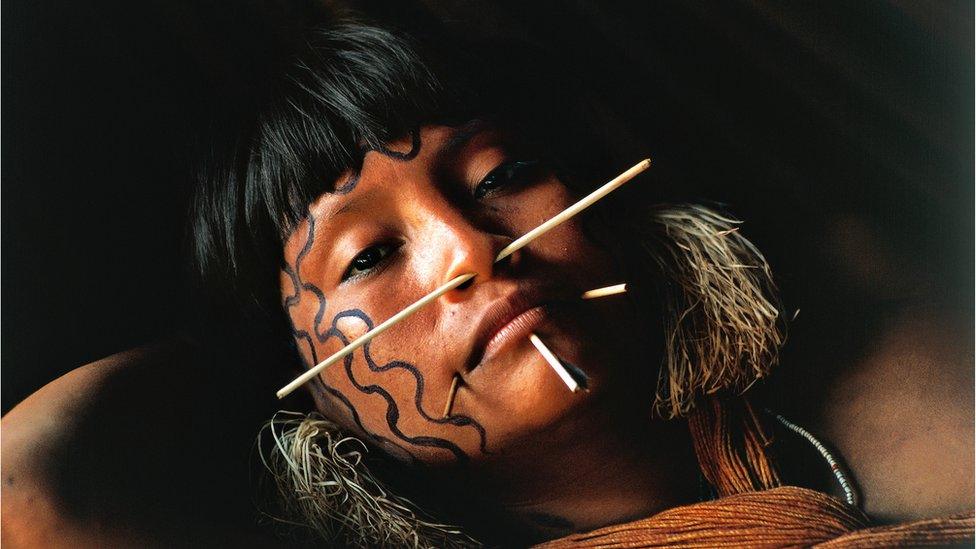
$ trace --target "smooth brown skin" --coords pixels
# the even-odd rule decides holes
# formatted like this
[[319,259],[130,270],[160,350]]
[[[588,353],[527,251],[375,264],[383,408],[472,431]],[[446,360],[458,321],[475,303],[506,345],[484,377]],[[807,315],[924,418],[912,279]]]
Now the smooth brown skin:
[[[578,218],[563,224],[504,261],[494,263],[498,250],[579,199],[554,177],[516,183],[478,201],[473,196],[474,187],[492,170],[513,158],[498,132],[484,131],[459,144],[455,128],[423,128],[420,154],[408,162],[375,152],[367,152],[357,187],[347,195],[324,194],[309,210],[316,223],[314,245],[301,263],[301,278],[323,290],[328,302],[320,332],[340,310],[361,309],[378,323],[459,274],[476,273],[473,284],[451,291],[373,341],[370,354],[378,364],[398,359],[416,365],[425,378],[423,407],[430,416],[439,417],[455,374],[463,378],[452,413],[473,418],[485,428],[488,454],[482,453],[475,429],[430,423],[415,409],[415,379],[402,369],[371,373],[360,350],[353,354],[352,372],[361,385],[376,384],[391,392],[400,414],[397,425],[407,436],[433,436],[456,443],[473,461],[458,472],[451,452],[398,442],[416,458],[444,472],[498,508],[493,510],[535,531],[530,515],[556,516],[582,530],[658,511],[692,499],[697,492],[697,474],[689,444],[681,426],[650,420],[652,359],[638,334],[647,331],[628,296],[586,301],[577,298],[586,290],[619,282],[622,278],[609,255],[587,234]],[[486,361],[469,370],[471,356],[482,348],[475,339],[480,320],[507,299],[541,286],[546,297],[560,300],[535,331],[559,357],[580,367],[590,376],[588,392],[571,393],[523,334]],[[356,408],[367,431],[397,441],[386,420],[387,404],[381,396],[357,392],[340,363],[323,371],[321,381],[345,394]],[[403,244],[367,276],[339,281],[353,258],[371,244],[392,240]],[[312,334],[319,301],[305,291],[291,315],[294,327]],[[285,260],[293,266],[307,241],[308,225],[304,222],[286,243]],[[344,406],[322,394],[321,411],[357,432]],[[338,323],[351,340],[366,328],[355,319]],[[327,345],[315,344],[320,361],[342,347],[335,337]],[[290,277],[282,274],[282,298],[294,292]],[[408,140],[390,145],[396,151],[410,149]]]
[[889,328],[871,347],[870,352],[840,376],[831,386],[821,411],[820,434],[837,448],[853,471],[865,494],[864,509],[879,520],[898,521],[905,517],[942,516],[973,508],[974,467],[973,360],[971,324],[964,318],[946,318],[947,312],[924,307],[915,307],[891,319]]
[[241,400],[257,403],[259,399],[232,380],[226,380],[207,371],[216,361],[207,351],[176,337],[162,344],[121,353],[74,370],[43,387],[9,412],[3,419],[0,453],[2,458],[2,547],[214,547],[218,546],[269,547],[273,541],[255,525],[247,460],[261,415],[239,407]]
[[[463,368],[472,322],[495,296],[537,276],[553,277],[576,290],[616,282],[598,245],[579,223],[568,224],[537,241],[507,265],[493,266],[493,251],[567,205],[573,199],[557,181],[548,179],[474,209],[461,209],[451,188],[469,190],[505,153],[481,135],[444,165],[433,158],[446,129],[429,129],[424,132],[422,154],[412,162],[399,162],[370,152],[358,189],[346,197],[325,196],[311,208],[317,217],[358,194],[372,191],[368,209],[343,221],[354,235],[342,238],[343,227],[321,225],[321,244],[338,243],[348,259],[375,234],[375,224],[384,223],[406,241],[400,258],[352,286],[336,287],[334,270],[345,268],[317,250],[303,267],[303,276],[318,283],[329,300],[327,320],[340,310],[359,307],[379,322],[458,272],[477,271],[476,284],[448,295],[379,339],[373,347],[374,358],[407,360],[422,369],[427,382],[423,409],[438,416],[455,371],[466,377],[453,412],[477,418],[486,428],[490,455],[480,454],[469,429],[431,425],[415,413],[412,378],[395,373],[368,374],[357,351],[353,369],[357,377],[385,386],[393,393],[401,413],[400,427],[409,435],[431,433],[462,445],[473,461],[458,471],[449,452],[409,449],[448,477],[475,483],[462,485],[507,509],[520,525],[543,536],[560,535],[559,528],[545,530],[533,517],[534,513],[564,517],[578,530],[647,514],[693,497],[693,462],[680,423],[650,422],[646,413],[651,391],[635,380],[646,349],[626,347],[638,320],[627,299],[610,298],[585,305],[592,314],[555,315],[538,330],[558,354],[584,368],[591,375],[592,393],[572,396],[526,343],[509,347],[493,362],[469,372]],[[971,334],[957,328],[967,324],[935,311],[904,310],[868,344],[870,353],[834,367],[846,373],[831,384],[830,396],[810,413],[816,419],[803,425],[837,447],[853,469],[871,513],[890,521],[925,518],[973,508]],[[159,394],[161,376],[178,358],[156,349],[121,355],[81,368],[54,381],[19,405],[3,419],[3,544],[10,547],[146,545],[156,533],[119,513],[114,524],[80,521],[67,512],[56,483],[71,466],[56,460],[65,447],[97,456],[112,450],[78,435],[78,416],[107,406],[102,387],[111,383],[127,395]],[[326,370],[323,380],[347,391],[369,429],[388,437],[382,400],[350,390],[338,368]],[[140,418],[139,430],[164,434],[192,418],[190,407],[165,416]],[[174,462],[191,453],[213,453],[213,448],[174,440],[148,450]],[[106,408],[104,425],[143,410],[143,404]],[[186,493],[187,501],[219,491],[218,484],[202,484],[200,493]],[[331,400],[320,399],[321,409],[348,424]],[[299,228],[286,251],[293,262],[303,233]],[[230,536],[238,530],[228,523],[209,526]],[[295,325],[307,324],[309,311],[303,303]],[[125,439],[135,454],[146,451],[137,441]],[[125,478],[129,471],[115,468],[105,473]],[[165,395],[179,391],[179,383],[164,387]],[[159,486],[175,478],[160,474]],[[317,349],[322,359],[334,348]],[[390,147],[405,151],[404,142]]]
[[79,524],[71,520],[60,510],[56,490],[49,485],[44,465],[47,456],[56,452],[56,445],[74,426],[68,418],[75,416],[78,405],[84,405],[86,395],[94,393],[101,381],[127,362],[139,359],[130,353],[120,356],[121,360],[106,360],[76,369],[39,390],[4,417],[2,439],[3,496],[2,501],[2,545],[9,547],[94,547],[118,545],[122,540],[135,541],[104,524]]

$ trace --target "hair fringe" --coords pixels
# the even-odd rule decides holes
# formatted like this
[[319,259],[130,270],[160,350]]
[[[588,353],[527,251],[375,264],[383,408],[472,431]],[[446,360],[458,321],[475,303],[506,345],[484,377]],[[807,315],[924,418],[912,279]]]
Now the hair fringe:
[[780,313],[780,303],[769,265],[760,251],[738,231],[741,222],[702,205],[688,204],[663,204],[653,208],[651,229],[644,241],[645,249],[661,271],[663,284],[664,357],[655,397],[654,409],[663,416],[672,418],[687,415],[698,397],[728,390],[740,393],[768,374],[778,361],[779,351],[786,338],[786,325]]
[[[271,516],[275,520],[309,529],[329,543],[352,547],[439,548],[465,548],[482,546],[457,527],[427,520],[430,516],[409,500],[394,494],[368,469],[364,459],[368,449],[362,441],[354,437],[344,435],[336,424],[314,413],[309,415],[281,411],[262,427],[258,440],[261,461],[274,480],[285,517]],[[265,434],[271,434],[270,450],[261,443]]]

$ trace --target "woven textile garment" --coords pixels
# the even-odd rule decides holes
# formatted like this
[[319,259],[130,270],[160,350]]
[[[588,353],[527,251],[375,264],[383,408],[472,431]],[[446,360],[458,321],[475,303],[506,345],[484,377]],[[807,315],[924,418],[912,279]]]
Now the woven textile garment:
[[712,398],[699,405],[688,419],[702,473],[719,494],[720,499],[674,508],[637,521],[607,527],[583,534],[575,534],[537,546],[547,549],[592,548],[692,547],[829,547],[833,548],[906,546],[917,547],[973,546],[974,532],[973,513],[896,525],[871,527],[870,520],[860,510],[823,493],[798,487],[780,486],[778,476],[766,451],[770,441],[764,434],[758,419],[748,402],[740,398],[726,399]]

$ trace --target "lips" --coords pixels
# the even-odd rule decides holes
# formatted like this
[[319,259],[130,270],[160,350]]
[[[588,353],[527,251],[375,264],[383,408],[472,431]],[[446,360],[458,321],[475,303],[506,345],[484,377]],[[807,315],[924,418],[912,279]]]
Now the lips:
[[490,360],[512,345],[525,338],[548,318],[550,305],[562,300],[559,292],[544,289],[540,287],[530,287],[520,289],[492,303],[482,316],[475,334],[474,343],[467,367],[469,371]]
[[547,312],[543,304],[529,309],[518,315],[500,327],[488,341],[484,348],[482,361],[490,360],[501,351],[515,340],[527,338],[537,326],[547,318]]

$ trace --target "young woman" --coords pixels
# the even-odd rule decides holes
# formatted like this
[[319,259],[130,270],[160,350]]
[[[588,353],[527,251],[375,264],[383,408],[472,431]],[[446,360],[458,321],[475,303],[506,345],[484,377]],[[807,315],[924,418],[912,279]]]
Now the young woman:
[[[727,216],[703,206],[648,203],[646,191],[622,190],[499,262],[499,250],[641,158],[610,133],[611,121],[558,67],[521,48],[428,39],[425,44],[456,44],[449,52],[434,50],[383,29],[356,22],[341,22],[311,31],[249,128],[208,162],[195,205],[193,234],[201,277],[218,310],[246,320],[248,332],[283,348],[266,367],[283,381],[314,365],[428,292],[463,273],[476,275],[309,381],[306,388],[315,407],[271,422],[264,440],[264,458],[277,485],[282,517],[312,528],[329,543],[368,546],[524,545],[562,538],[565,545],[608,542],[812,544],[848,535],[883,542],[962,539],[971,532],[971,518],[881,532],[851,533],[869,525],[857,507],[851,480],[826,449],[776,426],[779,420],[751,405],[742,393],[771,371],[785,337],[785,324],[766,262]],[[778,487],[792,472],[790,442],[820,460],[816,474],[797,477],[800,483],[834,491],[848,503],[808,489]],[[535,333],[585,389],[571,393],[528,339]],[[583,301],[584,291],[626,281],[627,294]],[[253,344],[215,333],[216,348]],[[16,520],[4,529],[29,538],[30,528]],[[51,503],[50,524],[71,523]],[[65,530],[83,540],[93,532],[75,524]],[[646,176],[630,187],[654,185]],[[38,394],[34,415],[46,401]]]

